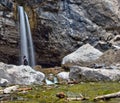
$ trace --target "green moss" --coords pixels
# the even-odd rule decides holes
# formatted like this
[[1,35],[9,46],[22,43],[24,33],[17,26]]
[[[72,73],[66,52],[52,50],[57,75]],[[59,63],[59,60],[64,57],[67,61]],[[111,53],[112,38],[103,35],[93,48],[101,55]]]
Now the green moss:
[[[104,101],[98,102],[93,102],[93,98],[94,98],[99,95],[102,95],[111,93],[120,91],[120,84],[118,83],[104,83],[98,82],[100,83],[84,83],[73,85],[60,85],[48,87],[46,86],[33,86],[33,90],[26,94],[17,94],[18,97],[21,97],[26,99],[22,101],[18,100],[20,101],[9,101],[5,103],[118,103],[120,100],[120,99],[111,99],[113,100],[102,102]],[[78,102],[79,101],[66,101],[66,99],[60,99],[56,97],[56,93],[60,93],[58,92],[64,92],[68,97],[71,96],[69,97],[74,97],[78,95],[78,97],[80,93],[81,94],[86,97],[90,97],[90,100]]]

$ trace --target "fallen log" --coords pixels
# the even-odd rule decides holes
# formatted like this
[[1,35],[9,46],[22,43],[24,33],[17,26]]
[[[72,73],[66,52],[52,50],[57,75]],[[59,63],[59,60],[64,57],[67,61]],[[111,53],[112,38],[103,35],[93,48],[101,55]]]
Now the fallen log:
[[33,89],[31,88],[26,87],[22,88],[18,88],[17,91],[28,91]]
[[108,100],[112,98],[119,98],[120,96],[120,92],[116,92],[116,93],[107,94],[107,95],[98,96],[94,98],[94,101],[99,100]]
[[88,100],[90,98],[84,98],[86,97],[80,98],[82,97],[75,97],[77,98],[73,97],[75,98],[67,98],[68,101],[77,101]]

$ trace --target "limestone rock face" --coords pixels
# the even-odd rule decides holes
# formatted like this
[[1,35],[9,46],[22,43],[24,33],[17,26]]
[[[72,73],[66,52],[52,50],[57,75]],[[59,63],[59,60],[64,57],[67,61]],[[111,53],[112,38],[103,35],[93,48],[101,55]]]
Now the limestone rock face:
[[74,66],[70,68],[70,74],[69,75],[71,79],[75,80],[80,82],[80,81],[84,82],[85,80],[85,82],[90,81],[120,81],[120,70],[118,69],[98,69],[83,67],[78,66]]
[[[120,23],[120,13],[119,4],[120,4],[119,0],[60,0],[55,0],[57,1],[51,0],[47,0],[45,1],[37,1],[36,6],[38,2],[39,4],[43,3],[44,4],[40,6],[33,9],[38,15],[38,19],[37,17],[38,22],[37,26],[38,26],[34,33],[35,37],[34,36],[34,41],[36,46],[38,59],[38,62],[42,64],[43,63],[44,65],[47,60],[50,64],[59,63],[61,60],[61,58],[70,53],[74,51],[86,43],[90,43],[91,45],[96,46],[100,39],[103,42],[105,42],[102,48],[98,47],[104,51],[107,50],[111,47],[111,45],[107,46],[110,40],[117,34],[119,34],[119,30],[118,30]],[[107,34],[112,34],[110,35]]]
[[[31,21],[31,25],[34,21],[35,26],[32,28],[33,40],[35,47],[35,51],[37,64],[41,64],[43,66],[49,66],[60,65],[62,58],[66,55],[76,50],[81,46],[87,43],[89,43],[93,46],[95,46],[103,50],[103,51],[107,50],[112,46],[108,46],[106,50],[106,43],[111,43],[111,39],[112,39],[116,36],[114,35],[119,35],[120,31],[119,32],[120,22],[120,1],[118,0],[28,0],[30,1],[26,0],[23,1],[25,2],[20,5],[26,5],[32,9],[26,12],[29,14],[29,18],[32,17]],[[7,12],[7,17],[3,17],[3,10],[1,10],[0,13],[0,19],[3,23],[4,24],[0,24],[2,28],[2,32],[0,36],[0,61],[7,62],[5,63],[20,64],[18,63],[19,53],[19,43],[18,26],[12,17],[13,17],[12,12]],[[105,43],[105,47],[105,48],[98,47],[97,43],[98,44],[102,45],[100,41],[104,42],[103,47]],[[35,16],[31,17],[31,10],[35,14],[37,15]],[[5,34],[4,31],[4,26],[5,28]],[[7,23],[4,22],[5,19]]]
[[86,63],[94,61],[98,59],[103,53],[96,49],[92,46],[89,44],[85,44],[87,45],[84,45],[76,50],[76,51],[68,55],[63,58],[62,63],[63,65],[68,64],[72,64],[70,63],[75,64],[80,64],[84,62],[86,62]]
[[0,78],[3,79],[4,79],[8,81],[7,84],[23,84],[27,85],[36,84],[41,84],[43,80],[45,77],[46,76],[42,73],[34,70],[30,67],[29,66],[25,66],[21,65],[22,66],[8,65],[0,62]]
[[19,64],[19,57],[20,51],[19,46],[20,48],[19,44],[19,40],[18,27],[17,22],[15,20],[14,16],[13,11],[9,11],[9,9],[8,9],[2,5],[0,3],[0,62],[2,62],[10,64]]

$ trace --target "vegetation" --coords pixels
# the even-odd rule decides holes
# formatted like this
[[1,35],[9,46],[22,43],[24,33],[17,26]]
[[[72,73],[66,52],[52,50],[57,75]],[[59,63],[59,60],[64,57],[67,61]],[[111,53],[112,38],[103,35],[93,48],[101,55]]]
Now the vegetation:
[[[108,101],[98,101],[94,102],[93,100],[96,96],[101,95],[112,93],[120,91],[120,84],[118,83],[100,83],[102,82],[96,83],[92,83],[92,82],[90,83],[82,83],[73,85],[69,84],[71,85],[66,84],[62,85],[47,86],[43,85],[45,86],[32,86],[33,89],[27,93],[23,94],[24,93],[18,93],[14,95],[15,100],[6,102],[7,103],[119,103],[120,99],[118,98],[116,99],[112,99]],[[81,94],[85,97],[89,97],[90,99],[88,100],[78,102],[80,101],[68,101],[65,99],[68,97],[75,97],[80,95]],[[65,98],[61,99],[57,98],[56,95],[56,94],[60,92],[64,92],[66,94],[66,98]]]
[[16,0],[14,1],[18,3],[18,4],[24,6],[22,5],[26,5],[24,4],[28,2],[25,0]]

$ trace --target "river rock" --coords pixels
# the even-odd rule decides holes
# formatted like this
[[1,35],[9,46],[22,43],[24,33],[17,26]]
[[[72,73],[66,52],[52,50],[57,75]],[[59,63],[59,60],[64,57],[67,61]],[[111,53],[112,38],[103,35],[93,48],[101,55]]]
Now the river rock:
[[81,82],[80,81],[82,82],[93,81],[120,81],[120,70],[118,69],[97,69],[85,67],[75,66],[74,66],[70,68],[70,75],[69,75],[71,79]]
[[19,66],[13,65],[9,65],[2,63],[0,63],[0,72],[1,70],[0,75],[1,73],[0,78],[2,78],[7,79],[9,82],[9,84],[23,84],[27,85],[34,84],[41,84],[43,80],[45,77],[45,76],[42,72],[36,71],[29,66],[25,66],[23,65]]
[[9,83],[10,82],[6,79],[2,78],[0,78],[0,86],[2,87],[6,87]]
[[6,87],[3,91],[3,93],[11,93],[17,91],[17,90],[19,87],[19,85],[15,85],[15,86]]
[[69,72],[61,72],[57,74],[57,77],[63,79],[63,80],[67,80],[68,82],[69,78]]
[[90,44],[86,44],[81,47],[77,49],[77,50],[70,54],[64,57],[62,61],[62,65],[73,63],[71,64],[78,64],[82,62],[90,62],[95,60],[99,58],[103,53],[96,49],[92,46]]

